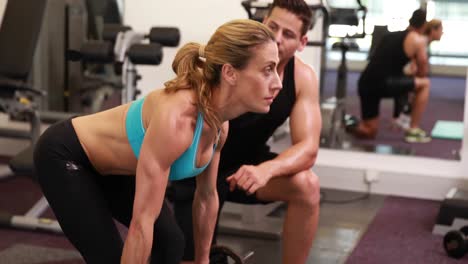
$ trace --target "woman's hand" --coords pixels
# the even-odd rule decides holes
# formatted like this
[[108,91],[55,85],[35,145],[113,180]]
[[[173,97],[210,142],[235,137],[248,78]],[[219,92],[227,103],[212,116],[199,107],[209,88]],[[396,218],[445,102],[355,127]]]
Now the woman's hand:
[[406,64],[403,69],[403,73],[408,76],[412,76],[416,75],[417,71],[417,65],[415,61],[412,60]]

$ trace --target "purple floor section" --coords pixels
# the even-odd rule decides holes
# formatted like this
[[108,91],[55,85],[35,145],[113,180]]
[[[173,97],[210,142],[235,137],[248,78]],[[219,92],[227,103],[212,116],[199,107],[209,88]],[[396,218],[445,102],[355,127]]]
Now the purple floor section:
[[[416,156],[454,160],[458,159],[456,153],[461,147],[461,140],[438,139],[433,138],[431,142],[425,144],[415,143],[408,143],[404,141],[404,132],[396,129],[392,126],[392,117],[393,106],[392,101],[388,100],[381,103],[381,119],[379,123],[379,131],[375,140],[369,140],[353,139],[357,144],[366,145],[377,144],[388,145],[396,148],[400,148],[410,150],[412,155]],[[423,116],[421,126],[429,134],[438,120],[462,121],[463,103],[447,99],[433,99],[429,102],[426,114]],[[348,101],[348,112],[353,115],[359,116],[360,110],[358,98],[351,98]]]
[[464,263],[468,263],[468,256],[460,260],[451,259],[446,255],[442,245],[443,236],[437,236],[432,234],[432,230],[438,211],[440,203],[433,201],[393,197],[389,197],[385,200],[384,204],[351,254],[346,263],[349,264],[373,264],[377,263],[382,264],[405,264]]
[[[0,187],[0,195],[1,193],[0,206],[1,210],[14,214],[23,214],[40,198],[42,194],[38,186],[32,180],[25,177],[16,177],[1,182]],[[73,247],[64,236],[60,235],[50,234],[42,232],[25,231],[2,227],[0,230],[0,251],[16,243],[21,244],[26,244],[66,249],[72,249]],[[44,214],[44,217],[55,218],[50,209]]]
[[[0,181],[0,212],[6,212],[14,214],[23,214],[28,211],[31,207],[42,195],[40,188],[33,180],[27,177],[17,176]],[[64,235],[54,234],[43,232],[27,231],[4,227],[0,227],[0,252],[17,244],[30,245],[54,249],[76,250]],[[81,259],[72,259],[74,260],[48,261],[40,262],[43,264],[81,264],[85,262]],[[49,208],[42,217],[56,219],[53,213]],[[128,230],[118,223],[117,225],[124,239]],[[8,158],[0,156],[0,164],[7,162]]]
[[[447,159],[455,160],[458,159],[457,152],[461,147],[461,140],[433,139],[430,143],[424,144],[409,144],[404,141],[404,132],[393,129],[391,125],[393,106],[393,100],[389,99],[384,99],[381,104],[380,113],[379,131],[376,140],[361,140],[355,139],[355,143],[359,145],[386,145],[409,150],[416,156]],[[438,120],[463,121],[464,106],[465,78],[435,76],[431,78],[432,83],[429,101],[425,112],[422,118],[421,127],[429,133],[432,129]],[[360,74],[353,71],[348,74],[346,107],[348,113],[360,117],[360,102],[357,93],[357,82]],[[336,85],[336,71],[327,71],[325,82],[324,98],[328,98],[334,94]]]

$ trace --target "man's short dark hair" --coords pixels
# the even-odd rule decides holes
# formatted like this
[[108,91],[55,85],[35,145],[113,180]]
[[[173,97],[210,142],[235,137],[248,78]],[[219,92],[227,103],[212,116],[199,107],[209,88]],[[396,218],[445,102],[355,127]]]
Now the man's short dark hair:
[[418,29],[425,25],[426,21],[426,11],[422,9],[418,9],[413,12],[412,16],[409,20],[409,22],[410,26],[415,28]]
[[276,7],[285,9],[294,14],[301,20],[303,24],[301,30],[301,36],[305,35],[312,25],[312,17],[313,13],[307,4],[304,0],[274,0],[272,4],[269,9],[268,16],[271,15],[272,10]]

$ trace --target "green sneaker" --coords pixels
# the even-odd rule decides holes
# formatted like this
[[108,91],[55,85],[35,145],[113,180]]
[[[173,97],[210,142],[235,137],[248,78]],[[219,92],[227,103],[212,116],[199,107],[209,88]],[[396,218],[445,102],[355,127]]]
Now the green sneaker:
[[405,134],[405,141],[411,143],[427,143],[431,141],[431,137],[427,135],[425,131],[419,128],[411,128],[407,130]]

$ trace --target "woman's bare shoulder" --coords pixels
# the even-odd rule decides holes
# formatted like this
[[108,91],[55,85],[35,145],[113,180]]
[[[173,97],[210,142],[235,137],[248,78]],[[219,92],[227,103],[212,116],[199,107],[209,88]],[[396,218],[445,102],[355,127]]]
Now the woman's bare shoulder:
[[149,96],[150,104],[152,109],[151,113],[150,122],[162,122],[169,128],[177,130],[173,132],[182,132],[186,130],[194,124],[196,116],[196,105],[193,96],[193,92],[187,90],[183,90],[168,93],[162,90],[155,93],[151,93]]

